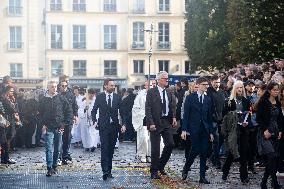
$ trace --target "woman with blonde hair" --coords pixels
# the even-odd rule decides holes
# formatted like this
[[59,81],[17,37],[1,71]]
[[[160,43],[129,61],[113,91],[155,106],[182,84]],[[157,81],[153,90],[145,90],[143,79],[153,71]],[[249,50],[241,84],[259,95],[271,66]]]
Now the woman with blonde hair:
[[227,181],[227,179],[232,162],[233,163],[234,159],[239,158],[240,166],[240,176],[241,182],[245,183],[249,183],[248,174],[248,169],[247,171],[248,163],[248,155],[249,149],[248,151],[249,129],[249,124],[251,124],[251,120],[250,103],[246,97],[245,90],[243,82],[238,80],[234,83],[229,100],[225,108],[225,115],[222,127],[222,133],[224,136],[225,142],[228,149],[228,153],[227,158],[224,165],[222,169],[223,173],[222,179]]

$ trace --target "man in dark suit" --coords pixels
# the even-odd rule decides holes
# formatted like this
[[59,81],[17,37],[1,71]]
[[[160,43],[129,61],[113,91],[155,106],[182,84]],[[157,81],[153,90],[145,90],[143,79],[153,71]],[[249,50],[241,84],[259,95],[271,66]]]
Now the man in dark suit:
[[186,158],[186,162],[183,169],[182,174],[182,178],[184,181],[187,177],[188,172],[196,157],[198,154],[200,157],[200,183],[209,184],[205,177],[206,167],[206,159],[207,157],[209,140],[213,142],[213,138],[212,111],[212,106],[211,99],[205,93],[209,87],[207,79],[203,77],[197,79],[196,83],[198,86],[198,91],[186,97],[184,108],[184,114],[182,128],[182,132],[181,136],[185,141],[187,137],[190,137],[192,144],[192,148],[190,154]]
[[[151,89],[147,92],[145,109],[146,113],[146,124],[150,132],[151,150],[151,179],[160,179],[160,176],[158,174],[158,170],[162,175],[166,175],[164,168],[170,157],[174,146],[173,135],[171,131],[171,125],[175,128],[177,124],[175,116],[176,108],[176,104],[175,97],[165,89],[168,84],[168,72],[162,71],[157,74],[158,86]],[[161,135],[163,139],[165,145],[160,158],[160,145]]]
[[[112,167],[112,160],[115,146],[120,128],[119,123],[119,119],[118,117],[121,106],[121,97],[114,92],[115,88],[115,82],[111,79],[106,79],[104,82],[105,91],[97,95],[93,109],[91,113],[93,122],[99,130],[100,137],[101,143],[101,165],[103,173],[103,180],[107,180],[107,178],[113,178],[111,173]],[[126,127],[124,125],[124,120],[122,120],[123,126],[121,127],[121,131],[123,134],[126,130]],[[99,108],[99,117],[97,121],[96,117],[97,111]]]

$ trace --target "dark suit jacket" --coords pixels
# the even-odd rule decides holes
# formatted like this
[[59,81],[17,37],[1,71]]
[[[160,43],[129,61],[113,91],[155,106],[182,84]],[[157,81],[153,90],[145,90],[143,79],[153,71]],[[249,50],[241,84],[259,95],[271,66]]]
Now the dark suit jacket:
[[[119,122],[118,115],[121,104],[121,97],[118,95],[114,93],[113,94],[112,107],[110,108],[107,104],[105,92],[101,92],[103,93],[98,94],[95,101],[91,114],[93,122],[97,122],[100,130],[106,129],[109,127],[105,127],[110,124],[110,117],[112,120],[113,124],[118,125],[119,125]],[[97,111],[99,108],[99,118],[97,121],[96,117]],[[124,126],[124,122],[122,118],[122,123]]]
[[[148,128],[151,125],[155,125],[157,130],[161,129],[163,125],[161,125],[162,109],[162,100],[159,92],[158,87],[154,87],[156,88],[149,89],[147,93],[146,100],[145,108],[146,118],[146,124]],[[174,95],[172,94],[167,90],[166,91],[168,97],[169,103],[168,102],[169,110],[168,117],[170,122],[172,122],[172,119],[176,117],[176,101]]]
[[201,127],[202,122],[208,134],[212,134],[213,130],[212,117],[212,105],[211,98],[206,95],[204,95],[203,104],[200,103],[198,98],[198,94],[196,92],[186,97],[185,103],[184,106],[184,114],[182,127],[182,131],[185,131],[191,134],[194,134],[199,132],[201,128]]

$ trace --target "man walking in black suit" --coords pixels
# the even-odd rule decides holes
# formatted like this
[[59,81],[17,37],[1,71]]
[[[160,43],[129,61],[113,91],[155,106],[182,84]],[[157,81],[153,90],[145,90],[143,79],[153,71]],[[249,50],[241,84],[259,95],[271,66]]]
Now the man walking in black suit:
[[189,156],[186,156],[186,162],[183,169],[182,174],[182,178],[184,181],[187,177],[188,172],[196,157],[198,154],[200,157],[200,178],[199,183],[210,184],[205,178],[206,166],[206,161],[208,150],[209,139],[213,142],[212,107],[211,98],[206,95],[207,88],[209,87],[207,79],[203,77],[197,79],[196,83],[198,86],[198,91],[186,97],[184,108],[184,114],[182,128],[182,132],[181,136],[183,140],[186,140],[186,137],[190,137],[192,144],[192,148]]
[[[93,109],[91,113],[93,122],[99,130],[100,137],[101,143],[101,165],[103,173],[103,180],[107,180],[107,178],[113,178],[111,173],[112,167],[112,160],[115,146],[120,128],[119,121],[118,117],[121,104],[121,97],[114,92],[115,88],[115,82],[111,79],[105,79],[104,84],[105,91],[97,95]],[[124,124],[124,120],[122,120],[122,124],[121,131],[123,133],[127,130]],[[99,108],[99,117],[97,121],[96,117],[97,111]]]
[[[157,172],[159,171],[161,175],[166,175],[164,168],[170,157],[174,146],[173,135],[171,131],[171,125],[175,128],[177,124],[175,116],[176,110],[176,104],[175,97],[165,89],[168,84],[168,72],[162,71],[157,74],[156,78],[158,81],[158,86],[149,90],[146,97],[146,103],[145,107],[146,115],[146,123],[148,128],[150,132],[151,150],[151,179],[161,179]],[[163,139],[165,145],[160,158],[160,145],[161,135]]]

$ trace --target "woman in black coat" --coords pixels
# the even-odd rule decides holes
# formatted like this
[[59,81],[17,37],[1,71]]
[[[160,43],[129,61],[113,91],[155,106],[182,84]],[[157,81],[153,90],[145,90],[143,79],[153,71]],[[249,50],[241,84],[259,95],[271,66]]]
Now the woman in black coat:
[[261,184],[261,189],[267,189],[267,181],[269,176],[271,176],[272,182],[272,187],[275,189],[279,189],[282,187],[278,183],[276,174],[278,165],[277,161],[279,156],[279,141],[281,137],[283,129],[283,116],[280,102],[278,99],[279,90],[279,86],[276,82],[271,82],[267,87],[265,94],[261,98],[258,104],[257,109],[257,121],[260,127],[259,139],[259,143],[258,148],[260,154],[266,156],[266,160],[264,176],[263,176]]
[[[242,81],[236,81],[233,86],[233,88],[227,104],[225,108],[225,114],[231,111],[235,111],[237,114],[237,125],[236,134],[238,139],[236,149],[237,147],[239,152],[240,166],[240,176],[241,182],[246,183],[250,182],[249,181],[248,174],[248,155],[249,151],[248,147],[249,135],[249,124],[251,124],[251,115],[249,111],[250,109],[250,103],[249,101],[246,97],[244,86]],[[223,166],[222,170],[223,174],[222,178],[223,180],[227,180],[230,168],[233,162],[234,158],[233,154],[229,152],[227,156],[227,158]]]

